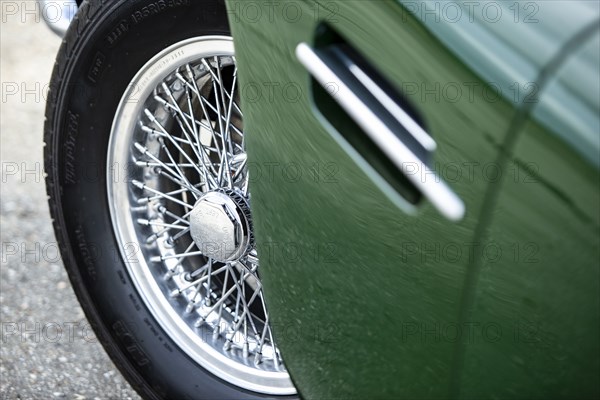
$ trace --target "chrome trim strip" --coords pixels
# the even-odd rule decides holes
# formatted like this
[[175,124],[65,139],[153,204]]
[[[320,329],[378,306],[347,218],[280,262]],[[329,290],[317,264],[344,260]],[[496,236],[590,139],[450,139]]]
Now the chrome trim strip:
[[[326,88],[335,83],[339,91],[332,97],[364,131],[370,138],[390,159],[421,192],[443,216],[453,221],[460,221],[465,215],[465,206],[461,199],[457,196],[425,162],[420,160],[388,127],[343,81],[306,43],[300,43],[296,49],[296,54],[299,60],[322,86]],[[414,129],[416,122],[404,112],[400,114],[394,113],[395,118],[399,121],[404,121],[403,127],[421,143],[425,142],[427,149],[432,147],[427,141],[428,135]],[[364,85],[375,97],[380,98],[376,93],[372,93],[371,85]],[[359,67],[349,66],[355,72]],[[417,174],[414,170],[415,166],[419,167]],[[393,111],[387,104],[388,111]]]
[[433,138],[412,118],[393,100],[356,64],[353,63],[347,66],[354,76],[362,82],[369,91],[396,119],[427,151],[432,152],[437,149],[437,145]]

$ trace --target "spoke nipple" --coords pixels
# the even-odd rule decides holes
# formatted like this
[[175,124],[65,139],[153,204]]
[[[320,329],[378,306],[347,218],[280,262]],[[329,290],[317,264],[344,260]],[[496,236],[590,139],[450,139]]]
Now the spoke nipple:
[[223,347],[224,352],[225,351],[229,351],[231,349],[232,343],[231,339],[228,339],[225,343]]
[[244,359],[247,359],[249,356],[249,345],[246,341],[243,346],[243,355]]
[[140,189],[144,189],[145,185],[143,183],[136,180],[132,180],[132,184],[138,188]]
[[150,236],[146,239],[146,244],[151,244],[155,242],[158,238],[156,234],[154,234]]
[[254,360],[254,364],[257,366],[258,365],[262,362],[262,354],[258,353],[257,353]]
[[164,106],[168,105],[167,104],[167,102],[161,97],[157,95],[156,96],[155,94],[154,99],[160,103]]
[[195,308],[195,304],[192,300],[187,306],[185,312],[186,314],[190,314]]
[[177,289],[173,290],[170,294],[170,297],[174,298],[179,296],[180,294],[181,296],[181,292]]
[[141,225],[148,226],[150,225],[150,222],[146,219],[137,219],[137,223]]
[[138,151],[139,151],[143,154],[145,154],[147,150],[146,148],[137,142],[135,142],[134,145]]
[[150,258],[150,261],[154,263],[162,263],[162,261],[163,261],[161,256],[154,256]]
[[174,271],[170,270],[166,273],[165,272],[164,279],[165,281],[170,280],[174,275]]
[[138,199],[137,202],[139,205],[147,205],[149,202],[150,201],[148,197],[145,197]]
[[197,329],[198,328],[202,326],[205,322],[205,318],[203,317],[199,319],[194,323],[194,325]]
[[176,77],[180,79],[183,78],[183,77],[180,72],[179,69],[178,69],[176,73],[175,72]]
[[216,340],[218,337],[220,333],[220,328],[218,324],[217,327],[216,325],[213,331],[213,340]]

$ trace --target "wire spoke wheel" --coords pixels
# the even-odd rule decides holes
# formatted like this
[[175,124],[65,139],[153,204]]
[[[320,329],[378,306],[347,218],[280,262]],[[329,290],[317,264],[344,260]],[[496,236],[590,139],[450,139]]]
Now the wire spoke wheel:
[[121,101],[112,125],[107,162],[107,186],[111,216],[120,251],[132,279],[150,311],[170,337],[196,362],[219,377],[242,388],[262,393],[278,395],[295,393],[273,338],[260,280],[259,258],[255,245],[250,208],[249,178],[235,56],[231,39],[222,36],[187,39],[169,47],[148,62],[133,79]]

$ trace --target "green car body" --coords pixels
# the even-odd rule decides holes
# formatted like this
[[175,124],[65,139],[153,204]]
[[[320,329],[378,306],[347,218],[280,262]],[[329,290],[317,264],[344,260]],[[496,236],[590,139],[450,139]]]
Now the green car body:
[[[252,2],[228,0],[228,11],[236,48],[252,176],[252,204],[263,279],[274,332],[287,367],[301,395],[306,398],[591,398],[600,396],[600,282],[599,105],[598,4],[589,2],[510,2],[298,1]],[[447,221],[426,200],[417,205],[417,213],[406,213],[378,182],[377,169],[365,167],[369,149],[358,156],[340,141],[339,127],[355,130],[327,101],[314,95],[311,77],[294,52],[299,42],[318,47],[324,27],[338,34],[407,99],[437,143],[433,165],[438,174],[464,202],[467,212],[460,222]]]

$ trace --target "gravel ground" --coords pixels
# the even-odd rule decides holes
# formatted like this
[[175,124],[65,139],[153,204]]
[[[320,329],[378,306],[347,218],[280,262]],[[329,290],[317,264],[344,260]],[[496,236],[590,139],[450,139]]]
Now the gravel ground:
[[60,41],[36,15],[25,11],[35,9],[34,1],[10,2],[18,9],[15,14],[6,12],[5,1],[0,1],[2,8],[0,31],[1,53],[0,79],[1,83],[0,124],[2,175],[0,202],[1,265],[0,270],[0,316],[1,324],[0,377],[0,399],[124,399],[139,398],[119,373],[93,335],[71,288],[58,253],[47,206],[43,177],[42,136],[46,89]]

